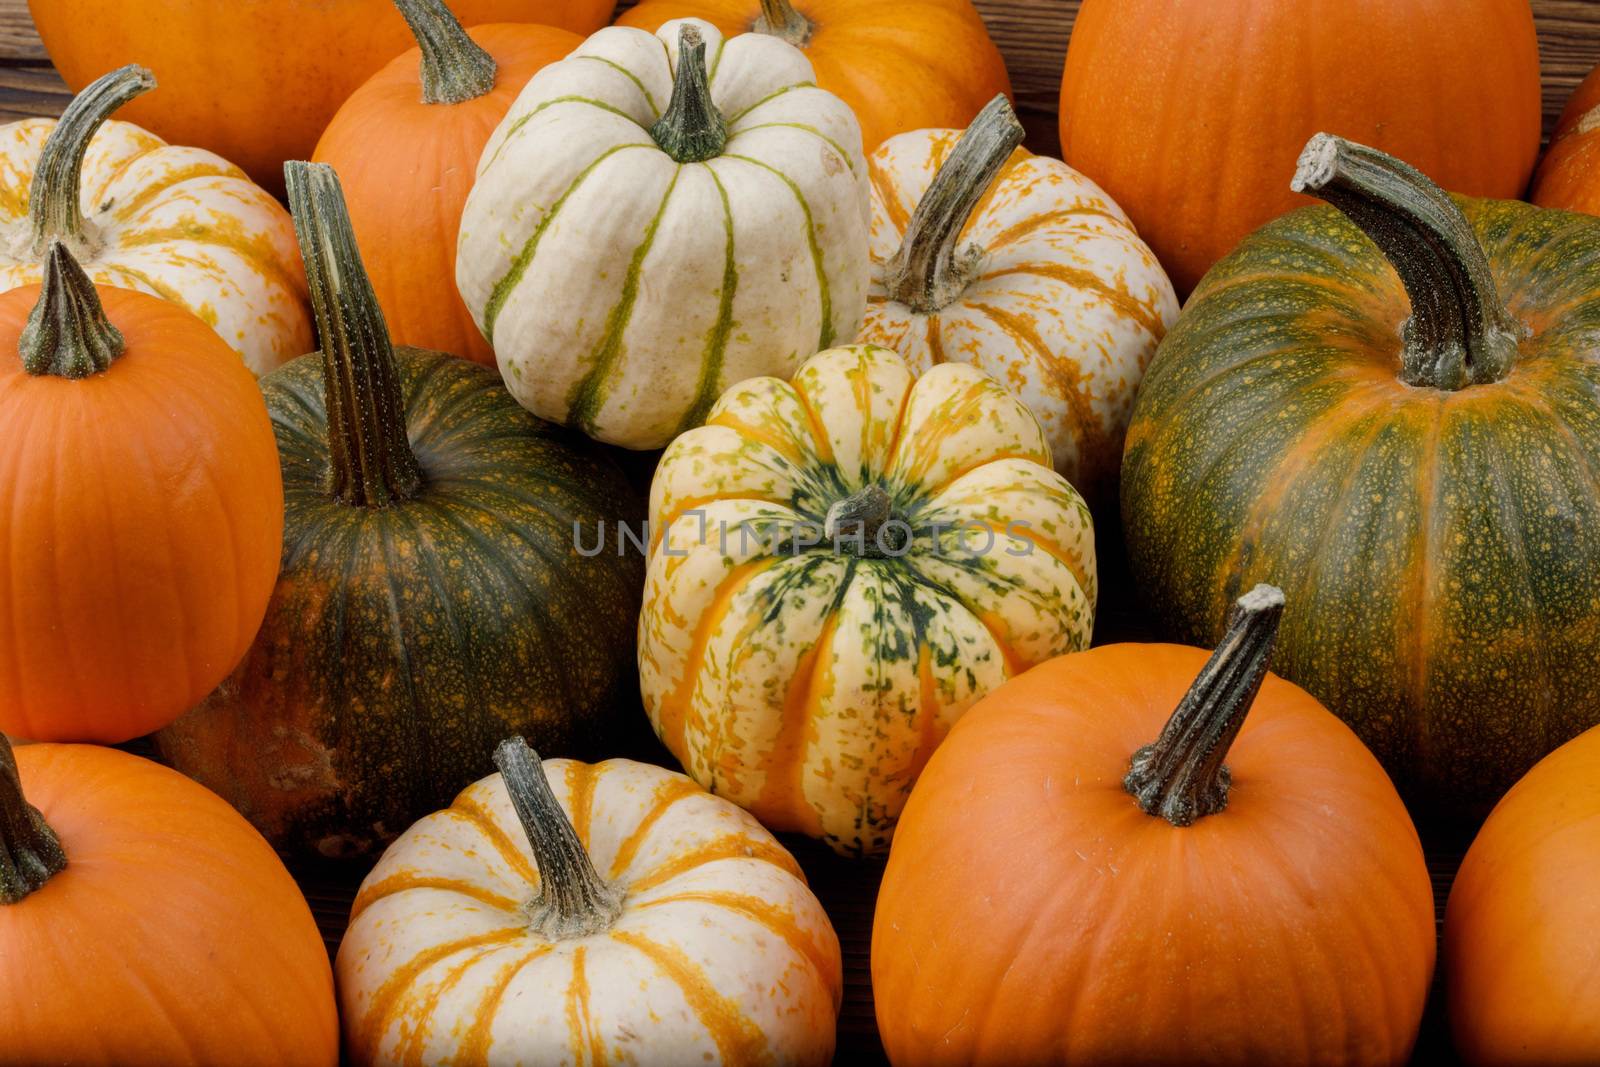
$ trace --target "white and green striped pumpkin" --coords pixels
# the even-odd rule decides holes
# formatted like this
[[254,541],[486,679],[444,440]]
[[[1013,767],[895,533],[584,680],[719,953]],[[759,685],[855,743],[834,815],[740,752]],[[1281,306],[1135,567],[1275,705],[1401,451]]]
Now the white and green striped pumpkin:
[[699,423],[726,385],[764,374],[789,375],[807,355],[854,336],[865,312],[869,191],[858,123],[845,103],[815,86],[810,63],[800,51],[777,37],[750,33],[726,39],[700,20],[675,20],[653,34],[631,28],[606,28],[531,80],[485,148],[462,220],[456,275],[461,294],[493,348],[510,392],[532,412],[625,448],[657,448]]
[[660,461],[651,493],[652,546],[638,640],[642,695],[656,731],[694,779],[754,812],[769,828],[810,833],[846,854],[883,851],[918,772],[957,718],[975,701],[1008,678],[1046,659],[1088,646],[1097,594],[1093,528],[1084,500],[1053,467],[1039,421],[1004,386],[968,363],[941,363],[916,379],[902,358],[884,347],[850,346],[818,353],[789,382],[767,377],[738,384],[723,396],[704,425],[677,438]]

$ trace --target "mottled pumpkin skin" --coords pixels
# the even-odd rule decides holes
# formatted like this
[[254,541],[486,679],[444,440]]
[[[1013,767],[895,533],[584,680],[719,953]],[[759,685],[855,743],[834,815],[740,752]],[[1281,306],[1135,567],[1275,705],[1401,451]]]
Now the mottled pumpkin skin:
[[[489,756],[498,740],[517,733],[551,754],[586,751],[605,722],[616,679],[629,672],[644,565],[640,553],[615,551],[615,521],[636,521],[642,511],[621,473],[591,445],[527,414],[504,392],[494,371],[444,354],[399,347],[396,356],[411,445],[425,475],[420,495],[389,509],[354,508],[331,499],[321,356],[305,356],[262,381],[281,453],[287,513],[282,572],[262,629],[246,660],[215,693],[161,736],[162,752],[174,765],[231,800],[283,851],[338,857],[371,853],[493,768]],[[607,551],[585,558],[575,550],[574,523],[591,550],[602,518],[607,521]]]
[[1410,306],[1398,277],[1371,242],[1330,207],[1305,208],[1258,230],[1206,277],[1156,355],[1136,404],[1123,464],[1123,514],[1134,576],[1172,633],[1189,643],[1212,644],[1222,632],[1228,604],[1259,581],[1279,584],[1289,596],[1273,668],[1308,689],[1351,723],[1396,777],[1421,799],[1450,803],[1489,803],[1542,755],[1600,718],[1600,411],[1600,221],[1510,201],[1458,200],[1488,254],[1497,288],[1509,311],[1530,330],[1506,379],[1453,392],[1407,386],[1399,381],[1400,328]]

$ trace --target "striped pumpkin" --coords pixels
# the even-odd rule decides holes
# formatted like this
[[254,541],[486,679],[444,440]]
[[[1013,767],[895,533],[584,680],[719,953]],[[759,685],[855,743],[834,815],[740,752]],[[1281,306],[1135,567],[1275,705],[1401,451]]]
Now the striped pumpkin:
[[119,106],[156,85],[148,70],[130,65],[106,75],[83,90],[58,120],[29,119],[0,126],[0,283],[0,291],[41,282],[50,241],[59,238],[96,284],[136,290],[167,299],[189,310],[212,327],[257,375],[309,350],[312,341],[306,289],[290,219],[282,207],[229,162],[203,149],[173,146],[133,124],[105,120]]
[[1003,95],[990,103],[968,130],[930,129],[903,134],[882,145],[869,160],[872,189],[871,251],[873,271],[861,341],[895,347],[918,374],[947,359],[975,364],[1006,384],[1041,419],[1058,470],[1092,501],[1114,489],[1135,392],[1154,351],[1179,312],[1172,285],[1121,209],[1094,183],[1062,162],[1021,150],[1023,130]]
[[651,492],[652,547],[639,635],[642,694],[656,731],[696,781],[748,808],[773,829],[802,831],[848,854],[884,851],[912,783],[940,740],[966,708],[1002,681],[1054,655],[1084,648],[1090,637],[1096,593],[1093,529],[1083,499],[1050,466],[1050,452],[1036,418],[997,382],[967,364],[944,364],[918,378],[888,349],[859,346],[825,351],[803,365],[792,383],[765,377],[736,386],[721,399],[705,426],[679,437],[662,457]]
[[807,355],[855,335],[865,304],[868,193],[859,128],[847,105],[814,86],[811,65],[797,49],[774,36],[747,34],[726,40],[706,22],[678,19],[653,34],[626,28],[605,29],[533,78],[490,140],[464,211],[457,257],[459,291],[493,349],[509,389],[533,413],[628,448],[657,448],[700,421],[726,385],[764,374],[789,374]]
[[425,817],[392,845],[362,885],[336,962],[348,1058],[353,1064],[590,1064],[623,1063],[825,1065],[832,1057],[842,985],[839,941],[793,859],[752,817],[672,771],[621,759],[594,765],[563,760],[540,762],[518,739],[501,745],[495,759],[503,770],[468,787],[448,809]]

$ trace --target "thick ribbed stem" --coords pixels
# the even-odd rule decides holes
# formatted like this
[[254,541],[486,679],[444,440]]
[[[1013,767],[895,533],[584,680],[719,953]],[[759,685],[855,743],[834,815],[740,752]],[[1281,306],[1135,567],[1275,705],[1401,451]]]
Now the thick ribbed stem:
[[155,78],[147,68],[130,64],[104,75],[84,88],[67,107],[41,150],[32,181],[29,202],[33,255],[43,257],[52,240],[61,239],[76,242],[84,241],[83,218],[79,209],[82,162],[90,142],[105,120],[123,104],[156,86]]
[[56,836],[39,811],[27,803],[22,791],[19,772],[9,740],[0,733],[0,906],[15,904],[43,886],[67,865],[67,858]]
[[1405,384],[1451,390],[1502,380],[1511,370],[1520,342],[1530,331],[1510,315],[1497,293],[1488,259],[1467,219],[1449,195],[1415,169],[1379,151],[1327,134],[1316,134],[1306,146],[1291,184],[1292,190],[1316,196],[1340,210],[1373,241],[1399,274],[1413,311],[1402,330],[1401,379]]
[[551,789],[539,756],[518,736],[500,743],[494,757],[535,859],[540,878],[539,894],[526,906],[531,929],[551,940],[588,936],[610,928],[621,913],[623,895],[600,877],[569,819]]
[[53,240],[48,247],[40,295],[21,333],[18,345],[25,371],[33,375],[51,375],[71,379],[82,379],[106,370],[125,349],[124,337],[106,316],[95,286],[61,241]]
[[1135,752],[1124,785],[1145,813],[1162,817],[1176,827],[1189,826],[1200,818],[1222,811],[1227,805],[1230,774],[1224,761],[1259,691],[1269,663],[1284,605],[1283,592],[1269,585],[1259,585],[1239,599],[1225,635],[1155,741]]
[[980,270],[985,250],[974,243],[958,249],[958,240],[975,209],[1024,136],[1024,130],[1005,95],[997,95],[975,118],[941,167],[910,219],[900,249],[886,266],[885,281],[888,296],[925,315],[937,312],[960,296]]
[[394,352],[384,319],[359,254],[338,178],[330,165],[290,161],[284,165],[288,198],[305,267],[322,353],[331,466],[330,493],[342,503],[378,509],[405,501],[421,490],[422,473],[409,443]]
[[789,0],[761,0],[761,12],[751,28],[755,32],[778,37],[797,47],[804,47],[809,41],[814,31],[814,25],[792,5]]
[[497,74],[497,64],[489,53],[474,41],[442,0],[393,0],[409,25],[422,53],[421,76],[424,102],[430,104],[458,104],[487,94],[494,86]]
[[703,36],[696,26],[687,23],[681,26],[679,34],[679,57],[672,95],[668,106],[650,132],[657,145],[678,163],[700,162],[719,156],[727,142],[726,122],[711,99]]

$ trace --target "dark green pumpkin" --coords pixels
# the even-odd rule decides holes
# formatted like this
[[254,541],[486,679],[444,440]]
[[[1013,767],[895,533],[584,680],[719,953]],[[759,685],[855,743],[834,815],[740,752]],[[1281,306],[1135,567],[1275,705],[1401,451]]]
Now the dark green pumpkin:
[[1412,169],[1369,149],[1319,136],[1303,155],[1295,186],[1335,204],[1295,211],[1251,235],[1206,277],[1157,353],[1139,394],[1123,460],[1123,516],[1135,581],[1177,639],[1209,647],[1221,635],[1229,604],[1259,582],[1278,584],[1289,596],[1273,668],[1311,691],[1352,724],[1414,798],[1438,804],[1487,805],[1546,752],[1600,720],[1600,219],[1499,201],[1451,199]]
[[[281,574],[261,632],[242,665],[204,703],[162,734],[161,749],[173,764],[233,802],[284,852],[342,856],[368,854],[493,768],[487,756],[505,736],[521,734],[550,755],[589,752],[616,695],[631,695],[633,636],[643,579],[642,554],[617,552],[616,522],[636,522],[643,509],[619,470],[595,446],[529,415],[506,393],[495,371],[443,353],[391,347],[354,244],[336,177],[329,167],[289,164],[290,197],[310,280],[323,352],[298,359],[262,380],[280,452],[287,513]],[[577,552],[575,528],[590,553],[604,521],[610,546],[598,555]]]

